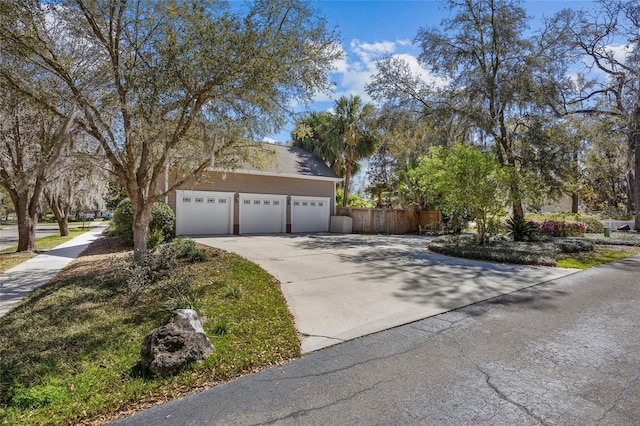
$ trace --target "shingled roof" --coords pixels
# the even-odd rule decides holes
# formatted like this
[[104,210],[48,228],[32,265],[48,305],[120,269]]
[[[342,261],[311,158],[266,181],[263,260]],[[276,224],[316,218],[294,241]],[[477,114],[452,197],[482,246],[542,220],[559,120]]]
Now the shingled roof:
[[266,152],[263,160],[262,157],[256,164],[244,163],[234,172],[239,173],[278,175],[290,177],[299,177],[329,179],[338,181],[343,180],[336,175],[333,170],[321,161],[312,153],[301,148],[296,147],[271,144],[262,144],[261,148]]

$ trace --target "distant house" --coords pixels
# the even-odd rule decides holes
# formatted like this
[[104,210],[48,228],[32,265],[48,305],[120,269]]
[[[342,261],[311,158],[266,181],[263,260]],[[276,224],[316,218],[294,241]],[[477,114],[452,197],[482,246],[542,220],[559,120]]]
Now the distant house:
[[533,211],[543,213],[571,213],[572,209],[572,199],[571,195],[564,194],[556,200],[548,199],[544,201],[541,205],[534,208],[527,206],[526,209],[528,211]]
[[232,171],[210,170],[201,180],[184,184],[168,195],[168,203],[176,212],[176,235],[211,235],[326,232],[329,228],[330,216],[335,214],[335,197],[336,183],[341,181],[334,172],[311,153],[299,148],[276,145],[270,145],[266,148],[271,151],[261,168],[247,163]]

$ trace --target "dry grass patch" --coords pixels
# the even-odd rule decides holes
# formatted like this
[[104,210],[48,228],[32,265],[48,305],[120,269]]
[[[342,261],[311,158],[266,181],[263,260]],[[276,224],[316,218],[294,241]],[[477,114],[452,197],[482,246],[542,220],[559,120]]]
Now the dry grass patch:
[[8,270],[36,256],[36,254],[31,252],[22,252],[18,253],[14,252],[4,252],[0,252],[0,273]]

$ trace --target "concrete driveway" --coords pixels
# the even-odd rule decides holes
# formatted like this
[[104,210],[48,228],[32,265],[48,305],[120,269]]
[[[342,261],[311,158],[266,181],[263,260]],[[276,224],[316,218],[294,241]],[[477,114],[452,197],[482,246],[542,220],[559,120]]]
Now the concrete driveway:
[[195,238],[198,242],[238,254],[258,264],[280,281],[282,290],[302,337],[302,352],[306,353],[375,332],[391,328],[574,273],[573,269],[508,265],[453,258],[429,252],[425,247],[429,237],[412,235],[400,236],[323,234],[309,235],[288,235],[203,237]]

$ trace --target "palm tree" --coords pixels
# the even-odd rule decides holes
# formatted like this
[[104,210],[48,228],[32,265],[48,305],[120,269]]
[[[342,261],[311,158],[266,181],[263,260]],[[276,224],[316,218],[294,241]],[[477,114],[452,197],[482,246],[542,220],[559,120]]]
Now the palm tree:
[[296,122],[296,128],[292,133],[293,145],[309,150],[333,169],[340,176],[344,178],[344,191],[343,206],[347,206],[351,177],[360,170],[359,161],[372,155],[375,151],[377,141],[375,132],[371,128],[375,113],[373,105],[363,103],[360,97],[356,96],[349,97],[342,97],[336,101],[334,113],[317,113],[313,112]]
[[376,144],[376,133],[370,128],[376,112],[372,104],[364,104],[359,96],[343,97],[337,100],[333,121],[332,130],[334,134],[332,141],[336,144],[336,148],[343,160],[344,174],[344,191],[343,206],[347,205],[352,175],[359,170],[359,161],[370,156],[375,152]]
[[318,158],[334,170],[338,175],[342,176],[342,160],[339,154],[335,148],[335,143],[329,139],[332,137],[330,130],[332,125],[333,115],[328,112],[311,112],[307,115],[297,120],[295,129],[292,133],[293,146],[299,147],[311,152]]

